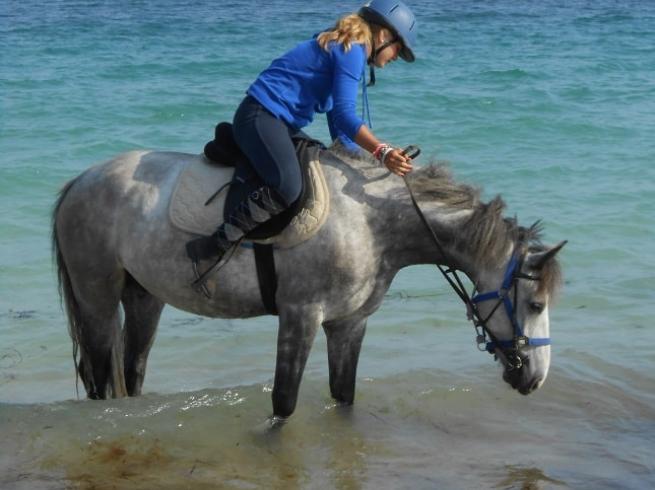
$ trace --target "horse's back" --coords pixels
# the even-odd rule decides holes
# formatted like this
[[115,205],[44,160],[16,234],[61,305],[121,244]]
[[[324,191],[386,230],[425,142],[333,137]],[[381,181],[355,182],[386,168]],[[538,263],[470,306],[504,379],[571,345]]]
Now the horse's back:
[[183,153],[139,150],[123,153],[105,162],[97,164],[89,168],[67,185],[56,207],[55,214],[55,223],[58,235],[63,240],[78,240],[81,233],[91,241],[91,237],[106,243],[120,241],[122,232],[133,224],[140,226],[146,223],[160,220],[165,223],[166,210],[177,178],[188,163],[204,157]]
[[203,159],[203,156],[177,152],[169,152],[146,150],[135,150],[118,155],[112,159],[92,167],[83,173],[80,177],[85,186],[121,189],[127,189],[134,186],[143,187],[155,187],[162,188],[166,183],[176,179],[183,168],[190,162]]
[[95,206],[107,214],[128,208],[139,215],[141,210],[147,212],[168,202],[176,181],[182,171],[189,162],[203,159],[203,156],[184,153],[143,150],[135,150],[120,154],[109,160],[90,167],[77,177],[67,188],[66,195],[61,199],[60,213],[65,213],[67,208],[79,209],[80,206]]

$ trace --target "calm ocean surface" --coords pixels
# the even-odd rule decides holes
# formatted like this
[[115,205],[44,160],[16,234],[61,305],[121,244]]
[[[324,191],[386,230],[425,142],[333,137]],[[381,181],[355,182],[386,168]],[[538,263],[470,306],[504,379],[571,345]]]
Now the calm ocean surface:
[[[219,120],[229,120],[250,81],[278,54],[333,23],[337,15],[358,9],[358,2],[302,0],[234,1],[3,1],[0,12],[0,489],[78,488],[295,488],[376,489],[507,488],[642,489],[655,487],[655,243],[655,3],[647,1],[497,1],[415,0],[410,2],[420,20],[418,59],[413,65],[397,62],[378,73],[378,85],[369,91],[374,132],[398,145],[419,144],[424,151],[420,161],[447,160],[457,179],[483,186],[486,198],[500,193],[523,225],[542,218],[547,242],[570,240],[561,255],[566,281],[560,300],[550,316],[554,358],[545,387],[525,398],[507,388],[492,357],[478,352],[462,306],[433,267],[414,267],[399,273],[380,311],[371,318],[361,358],[356,405],[350,411],[335,408],[329,396],[324,339],[319,334],[306,371],[297,413],[281,431],[269,435],[260,428],[269,413],[275,354],[276,319],[212,320],[166,308],[150,358],[143,398],[94,402],[76,399],[71,345],[56,289],[49,244],[51,207],[62,184],[89,166],[136,147],[199,153]],[[326,122],[320,115],[307,132],[327,142]]]

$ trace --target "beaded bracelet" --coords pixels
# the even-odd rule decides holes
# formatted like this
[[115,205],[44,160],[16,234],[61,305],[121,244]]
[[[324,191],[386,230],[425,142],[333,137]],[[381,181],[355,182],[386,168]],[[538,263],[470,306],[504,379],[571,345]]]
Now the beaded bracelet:
[[390,148],[390,145],[386,143],[381,143],[376,146],[376,147],[372,154],[377,160],[382,161],[380,157],[383,152],[389,148]]
[[394,149],[393,147],[389,146],[387,146],[381,153],[379,160],[383,165],[385,165],[385,161],[388,154],[392,152]]

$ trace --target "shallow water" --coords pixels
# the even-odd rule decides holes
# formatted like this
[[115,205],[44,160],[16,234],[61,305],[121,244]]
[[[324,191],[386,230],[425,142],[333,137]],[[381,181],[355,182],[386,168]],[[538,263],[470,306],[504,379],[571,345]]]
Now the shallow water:
[[532,488],[643,488],[652,473],[652,452],[642,437],[653,431],[652,396],[649,401],[609,384],[570,379],[557,367],[542,392],[526,399],[497,386],[497,376],[468,370],[460,374],[444,370],[408,370],[400,375],[360,379],[359,396],[354,408],[334,407],[319,376],[306,377],[298,412],[283,428],[266,429],[271,383],[168,394],[149,394],[137,399],[94,403],[70,401],[31,405],[3,405],[3,419],[7,424],[6,436],[14,465],[6,470],[4,481],[18,486],[23,477],[31,483],[24,488],[61,488],[67,481],[85,488],[212,488],[220,483],[226,488]]
[[[551,318],[553,365],[543,388],[526,398],[508,389],[491,357],[477,352],[463,308],[433,267],[413,267],[399,273],[380,311],[371,317],[360,363],[356,403],[352,408],[336,407],[329,397],[324,339],[318,337],[306,371],[297,412],[283,428],[266,430],[275,357],[276,319],[212,320],[166,309],[151,356],[143,398],[102,402],[76,401],[71,347],[57,293],[49,247],[50,209],[62,184],[92,164],[134,147],[199,152],[219,120],[228,120],[251,79],[278,53],[332,23],[336,15],[358,7],[351,2],[274,1],[263,4],[162,1],[118,2],[53,1],[47,5],[9,0],[0,6],[0,434],[0,488],[427,488],[648,488],[655,485],[655,363],[653,317],[655,178],[655,5],[640,1],[512,2],[411,1],[421,23],[419,59],[412,65],[398,63],[378,72],[378,85],[370,91],[374,130],[387,141],[422,146],[424,163],[434,158],[448,161],[457,179],[483,186],[486,197],[501,193],[521,224],[543,219],[546,242],[569,241],[561,256],[567,282]],[[308,132],[327,141],[326,123],[319,116]]]

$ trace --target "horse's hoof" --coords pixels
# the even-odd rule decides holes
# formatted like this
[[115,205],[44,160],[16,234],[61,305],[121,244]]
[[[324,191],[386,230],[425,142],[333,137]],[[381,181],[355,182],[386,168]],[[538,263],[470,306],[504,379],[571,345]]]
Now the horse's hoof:
[[280,428],[288,422],[289,417],[284,417],[276,415],[272,415],[267,419],[267,423],[268,423],[271,429],[276,429]]
[[256,434],[263,435],[270,434],[280,429],[285,425],[288,420],[288,417],[283,417],[272,415],[263,422],[253,427],[252,432]]

